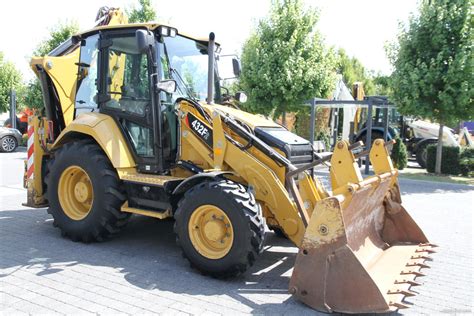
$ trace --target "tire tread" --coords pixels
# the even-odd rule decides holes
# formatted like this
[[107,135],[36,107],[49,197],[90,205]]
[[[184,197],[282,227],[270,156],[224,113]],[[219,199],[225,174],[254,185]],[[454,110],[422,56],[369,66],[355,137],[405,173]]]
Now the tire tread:
[[54,221],[54,225],[60,229],[62,235],[67,237],[74,241],[80,241],[87,243],[98,241],[102,241],[119,231],[125,224],[130,215],[127,213],[120,212],[120,208],[126,198],[120,186],[120,180],[108,158],[102,151],[99,146],[90,140],[79,140],[66,144],[56,151],[54,157],[48,163],[45,174],[46,194],[47,199],[51,201],[53,192],[47,189],[53,187],[51,182],[52,180],[51,173],[56,163],[68,158],[68,155],[80,153],[82,157],[88,157],[94,161],[96,166],[100,171],[102,184],[106,189],[104,192],[104,206],[100,210],[100,214],[97,214],[96,220],[87,228],[80,232],[73,232],[64,222],[64,220],[59,220],[61,209],[56,209],[50,204],[47,212],[53,216]]
[[[177,210],[174,215],[175,219],[174,229],[176,236],[176,243],[181,247],[183,255],[190,263],[191,267],[201,271],[201,273],[217,278],[228,278],[237,276],[245,272],[248,268],[254,264],[258,254],[262,251],[265,233],[264,229],[265,225],[262,216],[260,207],[255,201],[253,194],[249,193],[243,185],[224,179],[220,179],[212,181],[205,181],[193,187],[186,192],[183,198],[179,201]],[[251,240],[246,244],[245,255],[241,257],[240,261],[235,263],[230,267],[224,271],[206,271],[193,264],[192,259],[188,256],[184,250],[178,234],[178,222],[183,221],[184,213],[183,203],[187,200],[199,199],[201,189],[212,188],[218,191],[228,199],[232,199],[241,207],[249,229],[251,233]]]

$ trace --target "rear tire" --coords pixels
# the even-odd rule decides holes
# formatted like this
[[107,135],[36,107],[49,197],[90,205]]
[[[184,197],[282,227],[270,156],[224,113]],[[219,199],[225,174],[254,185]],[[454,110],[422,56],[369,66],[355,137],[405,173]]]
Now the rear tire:
[[[373,131],[371,135],[372,144],[376,139],[383,139],[383,134],[377,131]],[[357,140],[358,141],[363,141],[364,145],[366,145],[366,141],[367,135],[365,132],[364,134],[360,136]]]
[[418,164],[419,164],[421,168],[426,169],[427,163],[427,149],[428,145],[435,144],[438,142],[434,141],[432,142],[426,142],[422,144],[417,148],[416,155],[416,160]]
[[[177,242],[181,247],[184,255],[189,261],[193,267],[206,274],[219,278],[233,277],[242,273],[252,266],[263,247],[264,237],[264,222],[260,206],[255,200],[254,196],[250,193],[240,184],[227,180],[222,179],[209,182],[204,182],[199,184],[187,191],[179,203],[175,216],[175,232],[177,236]],[[201,216],[202,222],[196,222],[196,216]],[[219,225],[223,227],[220,234]],[[223,243],[221,248],[217,242]],[[214,235],[218,236],[213,239]]]
[[86,140],[82,140],[66,144],[56,152],[54,160],[50,164],[46,180],[47,188],[47,198],[49,202],[48,212],[53,216],[55,226],[59,228],[64,236],[68,237],[74,241],[81,241],[85,242],[100,241],[112,234],[118,232],[120,228],[128,218],[130,214],[121,212],[120,209],[126,198],[122,191],[117,173],[105,154],[96,144]]

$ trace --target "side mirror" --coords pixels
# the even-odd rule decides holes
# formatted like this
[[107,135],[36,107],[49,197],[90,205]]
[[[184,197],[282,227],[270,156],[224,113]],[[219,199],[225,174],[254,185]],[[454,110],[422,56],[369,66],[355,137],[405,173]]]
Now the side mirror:
[[176,82],[175,80],[169,79],[170,80],[165,80],[158,82],[156,86],[157,88],[160,92],[162,91],[170,94],[175,92],[177,87]]
[[233,58],[232,60],[233,72],[236,77],[239,77],[241,73],[241,67],[240,62],[237,58]]
[[240,103],[245,103],[247,100],[247,95],[243,92],[237,92],[235,95],[234,99],[238,101]]
[[150,32],[146,30],[142,29],[136,30],[137,47],[139,51],[139,52],[143,54],[147,52],[149,48],[154,46],[155,44],[155,40],[154,35]]

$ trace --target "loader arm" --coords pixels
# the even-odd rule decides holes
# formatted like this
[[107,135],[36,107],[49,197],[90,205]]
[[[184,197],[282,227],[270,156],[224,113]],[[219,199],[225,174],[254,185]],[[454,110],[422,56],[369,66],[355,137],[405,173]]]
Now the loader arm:
[[[189,102],[181,102],[180,107],[181,130],[183,151],[190,152],[189,147],[193,148],[207,164],[217,169],[228,170],[233,172],[243,179],[245,185],[255,190],[256,199],[271,211],[273,216],[291,240],[297,245],[301,244],[305,230],[303,221],[298,212],[295,204],[291,199],[284,185],[270,167],[259,160],[247,150],[242,149],[245,144],[241,137],[240,142],[230,136],[232,132],[230,125],[231,119],[216,111],[212,112],[212,121],[208,122]],[[203,124],[212,131],[213,139],[212,143],[208,144],[201,139],[190,124],[188,118],[189,112],[199,119],[199,124]],[[263,155],[262,150],[272,151],[274,158],[280,163],[291,168],[291,163],[284,157],[261,142],[261,148],[257,150]],[[273,168],[281,168],[275,162]],[[234,125],[234,134],[237,129]]]
[[[189,151],[194,148],[204,161],[215,169],[231,171],[251,190],[255,192],[257,201],[271,213],[265,217],[273,219],[299,250],[295,266],[290,283],[290,292],[306,304],[320,311],[357,313],[374,312],[387,312],[407,307],[403,302],[404,297],[415,295],[409,288],[419,284],[414,280],[423,274],[419,271],[425,267],[434,246],[429,241],[401,204],[397,179],[398,171],[393,167],[387,148],[394,141],[385,143],[382,139],[377,139],[369,152],[364,151],[356,155],[351,150],[361,147],[362,143],[350,145],[343,140],[338,143],[332,155],[297,168],[276,151],[242,128],[231,116],[207,106],[209,117],[203,117],[190,103],[182,102],[179,106],[183,141],[182,147]],[[326,161],[331,161],[332,194],[328,194],[317,179],[310,176],[307,170]],[[355,160],[361,155],[368,155],[376,175],[363,179]],[[199,123],[211,131],[211,140],[206,142],[199,136],[199,132],[188,122],[190,113],[199,119]],[[284,168],[285,176],[283,180],[278,176],[279,168]]]

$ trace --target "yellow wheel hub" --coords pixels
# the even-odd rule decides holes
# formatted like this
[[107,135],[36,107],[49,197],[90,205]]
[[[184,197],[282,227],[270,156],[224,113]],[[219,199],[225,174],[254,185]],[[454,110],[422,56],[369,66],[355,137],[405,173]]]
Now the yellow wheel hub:
[[80,202],[85,202],[89,199],[90,193],[90,185],[81,181],[81,182],[76,183],[74,190],[75,198]]
[[225,256],[230,250],[232,246],[234,237],[232,225],[226,213],[217,206],[208,204],[198,207],[192,214],[189,221],[188,228],[190,239],[194,247],[200,254],[209,259],[219,259]]
[[93,187],[90,179],[86,172],[80,166],[70,166],[64,170],[59,179],[58,191],[59,201],[64,213],[70,218],[74,220],[81,220],[87,216],[92,208],[93,196]]

